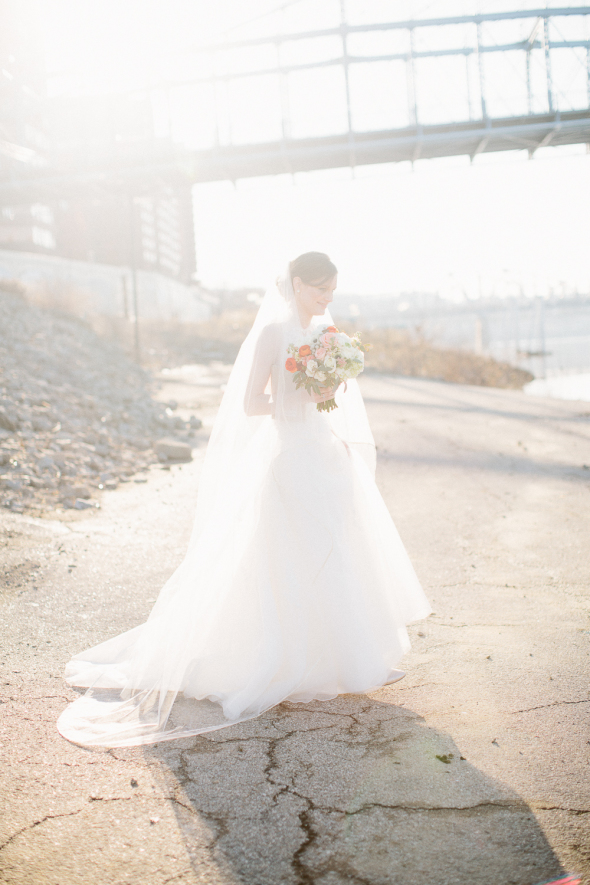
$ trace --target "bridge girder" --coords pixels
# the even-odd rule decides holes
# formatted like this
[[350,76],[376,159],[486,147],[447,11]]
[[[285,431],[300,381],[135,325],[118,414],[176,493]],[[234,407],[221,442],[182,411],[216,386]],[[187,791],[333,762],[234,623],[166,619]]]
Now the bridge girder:
[[[48,158],[27,157],[19,146],[0,142],[0,153],[9,158],[0,174],[0,194],[34,199],[43,192],[52,195],[82,188],[114,189],[123,186],[138,193],[160,185],[186,187],[198,182],[310,171],[329,168],[467,155],[472,159],[485,152],[526,149],[531,157],[539,147],[590,142],[590,39],[550,40],[548,24],[553,17],[590,16],[590,6],[557,7],[356,25],[346,23],[343,2],[340,27],[239,40],[192,50],[212,54],[271,43],[277,47],[277,68],[218,72],[214,64],[212,75],[147,85],[142,92],[149,100],[150,90],[171,90],[192,83],[210,81],[215,92],[217,83],[264,75],[277,75],[281,84],[282,139],[270,142],[231,144],[219,139],[208,148],[191,150],[166,138],[151,137],[129,142],[114,140],[112,144],[101,141],[98,146],[85,141],[52,151]],[[375,131],[354,131],[347,71],[357,63],[404,61],[407,69],[408,112],[409,126]],[[293,72],[337,65],[344,69],[346,86],[347,129],[340,134],[294,139],[288,111],[288,75]],[[418,60],[454,55],[475,56],[479,81],[473,105],[467,69],[467,88],[469,95],[469,120],[426,125],[420,116],[414,80]],[[528,115],[491,118],[486,95],[485,54],[520,51],[526,61]],[[586,49],[588,108],[559,111],[554,92],[551,52],[564,49]],[[409,34],[408,51],[362,56],[351,52],[347,39],[356,33],[405,29]],[[341,56],[282,65],[279,49],[284,43],[328,36],[341,38]],[[475,25],[472,45],[415,50],[414,30],[460,24]],[[535,19],[527,39],[514,43],[483,43],[482,25],[509,19]],[[547,113],[532,113],[530,63],[532,50],[541,50],[544,57]]]
[[473,158],[481,153],[511,150],[527,150],[530,154],[549,143],[553,146],[590,142],[590,110],[554,116],[547,115],[420,127],[406,129],[355,134],[352,140],[349,134],[263,145],[219,148],[194,154],[193,180],[197,182],[309,171],[350,165],[350,153],[352,148],[357,165],[410,161],[465,155]]
[[0,182],[0,194],[27,197],[43,192],[48,195],[89,188],[112,188],[125,187],[140,193],[156,183],[183,187],[199,183],[311,171],[350,166],[352,151],[356,165],[391,163],[465,155],[473,159],[483,153],[511,150],[526,150],[531,156],[539,147],[590,143],[590,110],[553,115],[541,115],[409,128],[386,131],[336,135],[323,138],[293,139],[263,144],[218,147],[208,150],[175,153],[168,156],[138,156],[124,164],[85,171],[51,174],[42,172],[33,178]]

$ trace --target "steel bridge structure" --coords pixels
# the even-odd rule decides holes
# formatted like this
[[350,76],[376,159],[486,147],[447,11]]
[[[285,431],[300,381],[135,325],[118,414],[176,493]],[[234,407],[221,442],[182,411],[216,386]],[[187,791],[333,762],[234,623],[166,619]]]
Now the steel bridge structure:
[[[0,195],[33,194],[123,183],[139,193],[156,180],[172,186],[341,167],[466,155],[473,159],[486,151],[527,150],[531,157],[538,148],[579,143],[590,145],[590,6],[549,7],[437,18],[355,24],[346,22],[346,0],[341,0],[341,23],[321,30],[278,33],[190,48],[199,63],[199,75],[159,79],[138,90],[100,97],[46,99],[44,112],[49,120],[50,149],[41,152],[1,142]],[[336,73],[333,89],[343,111],[337,131],[301,134],[294,123],[289,101],[293,80],[305,74],[308,86],[330,69]],[[378,73],[369,100],[387,117],[389,97],[396,99],[397,117],[387,126],[373,128],[357,124],[358,110],[368,100],[355,94],[355,75],[373,66]],[[237,90],[252,102],[252,114],[266,124],[272,118],[273,138],[233,137],[231,94]],[[192,144],[174,137],[173,109],[182,94],[184,114],[208,118],[209,143]],[[422,66],[426,65],[441,99],[435,110],[424,89]],[[153,110],[158,104],[168,117],[168,132],[157,132]],[[574,39],[562,33],[572,21],[579,24]],[[505,62],[502,83],[498,83],[498,60]],[[88,115],[102,122],[102,127],[83,123]],[[378,51],[385,36],[394,50]],[[447,98],[453,106],[444,119]],[[140,121],[129,130],[130,117]],[[565,68],[569,76],[555,75]]]
[[327,27],[301,31],[293,27],[200,45],[186,42],[174,57],[164,58],[141,83],[109,93],[85,89],[75,74],[70,88],[54,88],[63,72],[30,70],[31,81],[5,69],[0,77],[0,247],[38,251],[110,264],[156,269],[188,281],[194,276],[193,186],[199,183],[464,155],[474,159],[489,152],[523,150],[531,157],[541,148],[590,143],[590,6],[560,6],[408,20],[361,21],[347,14],[354,0],[338,0],[329,7],[340,12]]
[[[273,76],[280,82],[281,110],[281,139],[268,143],[223,144],[217,124],[215,143],[208,149],[195,151],[191,158],[194,181],[218,180],[388,162],[413,161],[465,154],[473,159],[483,152],[526,149],[530,157],[541,147],[590,142],[590,30],[586,39],[550,39],[554,20],[583,16],[590,26],[590,6],[564,7],[354,25],[346,22],[344,1],[341,24],[336,28],[256,38],[203,49],[213,56],[212,70],[216,71],[215,55],[255,47],[274,47],[277,58],[275,70],[255,69],[239,73],[212,74],[201,79],[212,84],[214,97],[240,79]],[[330,67],[342,69],[346,112],[346,130],[329,136],[293,138],[289,106],[289,76],[304,70],[316,71]],[[361,132],[355,128],[351,80],[356,66],[399,63],[397,88],[405,93],[407,124],[394,128]],[[463,59],[467,118],[434,123],[422,118],[419,95],[419,66],[422,60]],[[521,114],[492,116],[488,96],[491,85],[485,61],[496,55],[517,57],[526,87]],[[326,60],[281,64],[281,53],[286,45],[337,37],[342,51]],[[574,53],[584,79],[584,92],[571,102],[571,96],[556,88],[552,66],[556,53]],[[400,52],[359,54],[349,48],[355,36],[397,31],[407,46]],[[420,31],[447,30],[463,25],[463,35],[472,39],[460,46],[441,48],[415,48]],[[514,42],[485,42],[484,28],[487,24],[510,22],[529,23],[528,38]],[[541,55],[543,72],[542,95],[534,94],[532,67]]]

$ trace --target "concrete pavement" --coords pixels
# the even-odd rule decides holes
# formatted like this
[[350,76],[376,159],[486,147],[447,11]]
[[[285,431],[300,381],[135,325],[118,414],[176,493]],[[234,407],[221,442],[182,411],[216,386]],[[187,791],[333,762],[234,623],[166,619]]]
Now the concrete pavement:
[[[44,521],[1,513],[2,736],[0,882],[22,885],[163,885],[167,883],[226,885],[431,883],[435,885],[531,885],[574,869],[590,879],[590,618],[589,613],[590,405],[535,399],[518,392],[463,387],[428,381],[367,376],[361,380],[378,446],[378,482],[431,600],[435,614],[412,627],[413,650],[402,662],[409,675],[403,682],[370,694],[305,705],[283,705],[255,721],[200,738],[124,750],[86,750],[66,743],[55,731],[55,720],[74,692],[62,684],[61,672],[70,655],[144,620],[165,578],[182,557],[189,536],[205,433],[191,464],[152,470],[147,483],[130,483],[103,497],[101,512],[55,514]],[[182,401],[200,399],[205,380],[168,378],[166,394]],[[204,391],[204,411],[212,414],[221,376]]]

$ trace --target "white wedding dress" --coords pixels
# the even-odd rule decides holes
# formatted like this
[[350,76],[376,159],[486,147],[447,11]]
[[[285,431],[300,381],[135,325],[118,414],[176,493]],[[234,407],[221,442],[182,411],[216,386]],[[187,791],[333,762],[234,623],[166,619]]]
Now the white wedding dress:
[[405,625],[428,615],[431,610],[375,482],[370,462],[375,450],[356,381],[337,392],[338,410],[320,413],[305,391],[297,391],[283,365],[287,344],[303,334],[284,283],[267,297],[259,318],[236,363],[209,446],[200,487],[196,523],[186,558],[164,587],[146,623],[72,658],[65,671],[68,683],[89,690],[65,710],[58,722],[59,733],[75,743],[113,747],[146,743],[203,733],[251,718],[282,702],[332,698],[342,693],[364,693],[385,683],[410,645]]

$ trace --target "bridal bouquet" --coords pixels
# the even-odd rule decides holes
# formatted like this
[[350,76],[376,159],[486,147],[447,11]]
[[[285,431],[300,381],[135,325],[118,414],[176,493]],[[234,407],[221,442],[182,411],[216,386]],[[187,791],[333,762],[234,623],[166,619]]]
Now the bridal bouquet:
[[[364,370],[364,347],[357,332],[356,336],[350,337],[333,326],[328,326],[309,337],[301,344],[290,344],[287,349],[288,355],[285,365],[286,370],[293,374],[293,380],[297,388],[304,387],[308,392],[312,391],[320,395],[359,375]],[[317,411],[330,411],[338,407],[333,398],[317,404]]]

